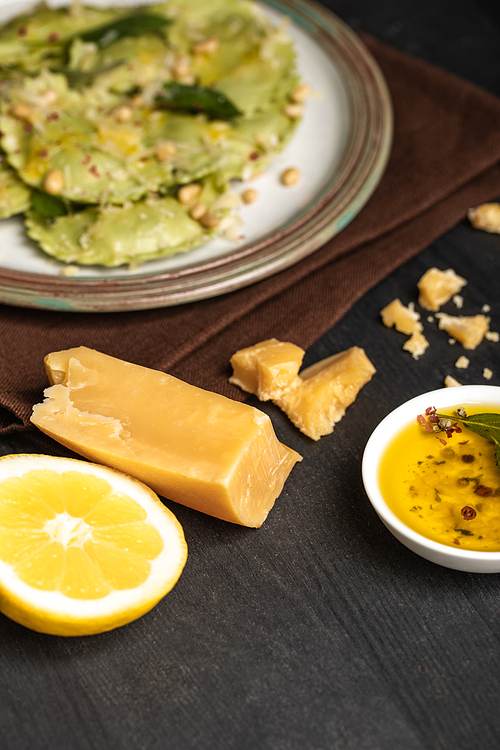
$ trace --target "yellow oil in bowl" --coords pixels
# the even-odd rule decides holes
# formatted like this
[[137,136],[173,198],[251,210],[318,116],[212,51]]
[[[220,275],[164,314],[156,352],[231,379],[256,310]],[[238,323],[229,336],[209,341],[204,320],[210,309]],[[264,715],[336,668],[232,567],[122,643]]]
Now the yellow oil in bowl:
[[[448,437],[443,433],[430,433],[416,420],[404,428],[390,443],[380,463],[379,476],[380,490],[388,506],[397,517],[410,528],[425,537],[439,543],[468,550],[491,552],[500,552],[500,472],[495,462],[495,447],[493,443],[467,429]],[[483,408],[475,410],[467,408],[467,415],[499,410]],[[446,409],[441,412],[452,415],[454,410]]]

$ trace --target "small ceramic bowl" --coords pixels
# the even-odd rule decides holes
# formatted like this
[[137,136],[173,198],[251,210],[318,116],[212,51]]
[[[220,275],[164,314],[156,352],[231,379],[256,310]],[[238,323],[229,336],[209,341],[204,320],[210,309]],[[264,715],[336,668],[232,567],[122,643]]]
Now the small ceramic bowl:
[[409,423],[430,406],[441,408],[453,406],[482,405],[500,410],[500,386],[472,385],[451,387],[435,390],[418,396],[401,405],[382,420],[369,439],[364,452],[362,467],[363,482],[369,498],[378,516],[397,539],[417,554],[437,564],[461,571],[483,573],[500,573],[500,552],[491,552],[471,551],[444,545],[426,538],[409,527],[394,514],[385,502],[379,486],[379,466],[386,449],[391,441],[405,425]]

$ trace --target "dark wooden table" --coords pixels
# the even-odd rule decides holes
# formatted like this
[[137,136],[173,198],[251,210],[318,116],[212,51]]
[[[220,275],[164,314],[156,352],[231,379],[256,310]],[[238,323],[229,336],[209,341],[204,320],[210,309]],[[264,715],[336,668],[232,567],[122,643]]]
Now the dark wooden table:
[[[0,750],[225,750],[442,750],[497,750],[500,745],[500,575],[471,575],[443,568],[421,559],[396,541],[378,520],[364,492],[359,469],[364,446],[373,428],[389,411],[410,397],[441,386],[448,373],[467,383],[484,383],[483,367],[493,370],[492,384],[500,385],[500,344],[485,341],[470,356],[470,368],[461,372],[453,366],[462,350],[424,319],[430,350],[417,362],[401,349],[405,337],[380,325],[380,309],[397,295],[406,303],[416,300],[416,282],[429,266],[450,267],[468,280],[461,314],[476,314],[486,302],[491,305],[492,330],[500,330],[500,236],[475,232],[465,220],[364,297],[343,320],[307,353],[307,364],[353,344],[363,346],[379,371],[332,434],[314,443],[298,433],[274,407],[267,406],[280,438],[303,455],[266,523],[259,531],[236,527],[170,504],[185,529],[190,552],[187,566],[176,588],[146,617],[113,632],[87,638],[66,639],[35,634],[0,615]],[[401,49],[439,65],[500,95],[500,12],[488,3],[463,0],[356,0],[338,0],[327,4],[354,28],[367,31]],[[38,449],[18,438],[0,441],[0,453]],[[444,310],[457,311],[451,302]]]

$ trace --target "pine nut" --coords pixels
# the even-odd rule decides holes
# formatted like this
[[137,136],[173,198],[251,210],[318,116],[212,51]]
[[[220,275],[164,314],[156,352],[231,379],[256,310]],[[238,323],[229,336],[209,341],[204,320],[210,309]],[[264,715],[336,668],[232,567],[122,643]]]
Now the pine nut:
[[11,114],[15,117],[19,119],[29,120],[32,114],[32,110],[29,105],[23,102],[16,102],[11,109]]
[[201,186],[196,183],[191,183],[181,187],[177,193],[177,197],[179,201],[182,205],[188,205],[197,199],[201,191]]
[[208,212],[201,217],[200,222],[204,227],[211,229],[215,228],[219,225],[220,221],[218,217]]
[[290,94],[290,98],[293,102],[300,103],[304,102],[310,95],[311,91],[309,85],[304,83],[297,86]]
[[203,202],[199,201],[194,204],[194,205],[189,212],[190,217],[195,220],[198,221],[207,213],[208,209],[207,205]]
[[64,187],[65,183],[64,177],[62,172],[57,169],[52,169],[46,176],[43,183],[43,187],[45,191],[49,194],[54,195],[59,195],[62,191]]
[[294,168],[288,168],[282,173],[281,177],[281,181],[283,185],[289,186],[293,185],[297,183],[300,177],[300,173],[298,169]]
[[244,203],[247,204],[253,203],[257,198],[258,194],[256,190],[249,188],[244,191],[241,196]]
[[155,154],[158,161],[163,163],[169,161],[176,153],[176,149],[174,145],[168,142],[159,142],[156,146]]
[[291,119],[299,119],[303,114],[303,108],[302,104],[296,103],[292,103],[286,105],[283,110],[284,114]]
[[129,121],[132,117],[133,111],[131,107],[126,105],[121,105],[114,108],[113,113],[114,119],[118,122],[124,123]]

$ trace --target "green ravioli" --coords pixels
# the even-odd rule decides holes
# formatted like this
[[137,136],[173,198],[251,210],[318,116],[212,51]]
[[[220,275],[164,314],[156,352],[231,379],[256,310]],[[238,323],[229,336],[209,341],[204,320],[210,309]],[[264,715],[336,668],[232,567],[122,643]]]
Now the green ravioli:
[[[294,49],[283,22],[277,26],[250,0],[175,0],[136,9],[136,26],[130,19],[131,11],[72,7],[51,10],[43,6],[5,26],[0,33],[0,69],[3,65],[8,83],[0,101],[0,145],[26,194],[31,189],[53,191],[69,206],[69,213],[50,222],[31,210],[27,220],[28,233],[47,253],[66,262],[114,266],[182,252],[207,240],[207,230],[174,199],[180,185],[205,181],[220,193],[233,179],[245,179],[266,167],[291,138],[298,122],[286,109],[299,82]],[[161,93],[173,84],[205,93],[198,111],[170,107]],[[227,100],[229,116],[203,109],[203,101]],[[46,178],[56,175],[56,189]]]

